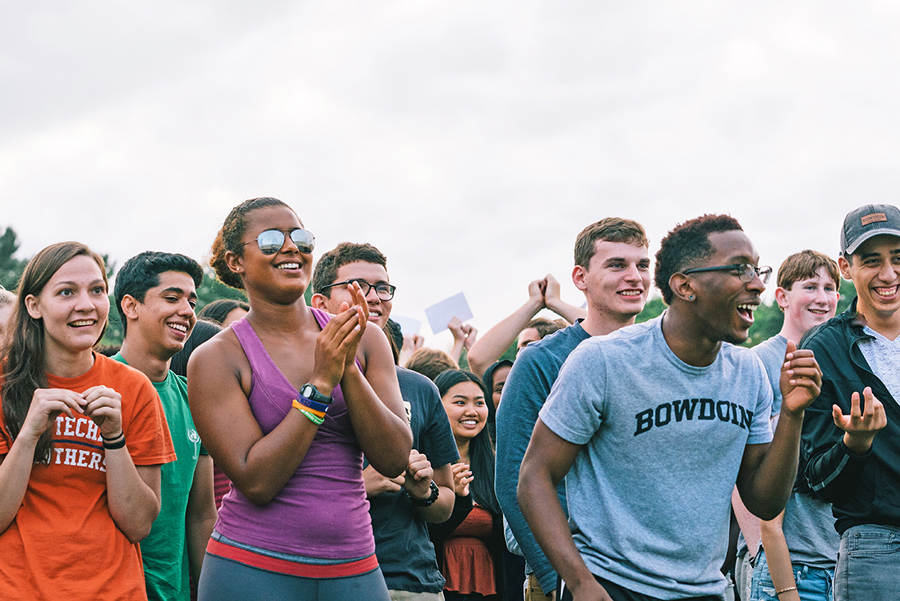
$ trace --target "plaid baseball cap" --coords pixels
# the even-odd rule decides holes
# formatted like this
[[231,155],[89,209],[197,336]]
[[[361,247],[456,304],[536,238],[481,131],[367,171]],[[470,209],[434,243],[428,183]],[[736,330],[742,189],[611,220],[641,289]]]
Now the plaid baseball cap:
[[877,235],[891,235],[900,237],[900,210],[896,206],[884,204],[869,204],[861,207],[847,214],[843,223],[840,242],[842,256],[846,256],[855,252],[860,245],[867,240]]

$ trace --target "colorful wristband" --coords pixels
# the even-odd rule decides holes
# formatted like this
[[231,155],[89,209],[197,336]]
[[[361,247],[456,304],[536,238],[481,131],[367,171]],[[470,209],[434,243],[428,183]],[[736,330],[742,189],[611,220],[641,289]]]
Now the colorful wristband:
[[320,417],[315,415],[308,410],[304,409],[299,411],[308,418],[312,422],[319,427],[324,421],[324,417]]
[[324,420],[326,413],[324,410],[317,410],[308,406],[304,405],[301,401],[295,400],[292,403],[292,407],[296,409],[301,412],[308,412],[317,417]]
[[310,409],[323,412],[327,411],[329,405],[315,401],[301,395],[293,403],[298,403]]

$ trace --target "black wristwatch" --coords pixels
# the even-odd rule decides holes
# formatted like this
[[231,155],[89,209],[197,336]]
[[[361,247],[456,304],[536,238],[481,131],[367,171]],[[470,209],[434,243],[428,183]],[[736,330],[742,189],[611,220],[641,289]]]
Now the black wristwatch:
[[413,505],[420,507],[429,507],[437,501],[440,492],[438,486],[432,480],[430,483],[430,489],[431,493],[429,497],[425,499],[419,499],[413,498],[410,494],[410,499]]
[[300,395],[310,400],[327,405],[331,404],[333,400],[332,396],[327,396],[319,392],[315,386],[310,383],[305,383],[300,390]]

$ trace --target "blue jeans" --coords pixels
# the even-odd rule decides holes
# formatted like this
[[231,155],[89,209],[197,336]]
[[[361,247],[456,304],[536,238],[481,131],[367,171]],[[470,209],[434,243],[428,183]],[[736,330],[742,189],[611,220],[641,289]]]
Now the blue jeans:
[[849,528],[842,534],[835,576],[835,601],[896,601],[900,592],[900,527],[873,525],[862,525]]
[[[831,570],[816,568],[794,563],[792,567],[797,588],[801,601],[832,601],[833,574]],[[779,601],[776,590],[771,578],[764,550],[761,548],[758,555],[752,577],[750,601]]]

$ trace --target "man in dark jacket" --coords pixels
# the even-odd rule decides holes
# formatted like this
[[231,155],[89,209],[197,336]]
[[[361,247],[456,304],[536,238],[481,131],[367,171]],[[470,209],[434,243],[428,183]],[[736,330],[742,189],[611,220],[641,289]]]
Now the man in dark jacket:
[[808,333],[801,346],[813,350],[823,373],[822,392],[806,413],[803,425],[801,467],[811,488],[825,500],[831,502],[841,540],[834,585],[836,601],[859,600],[871,601],[895,600],[900,589],[900,400],[900,248],[900,209],[891,205],[866,205],[846,215],[842,232],[839,265],[844,278],[852,280],[858,293],[848,310]]

